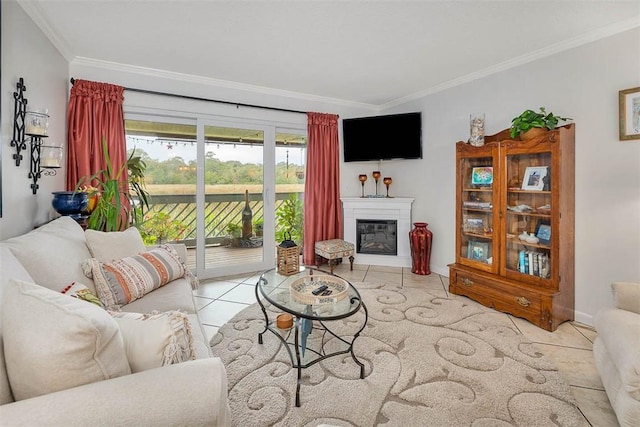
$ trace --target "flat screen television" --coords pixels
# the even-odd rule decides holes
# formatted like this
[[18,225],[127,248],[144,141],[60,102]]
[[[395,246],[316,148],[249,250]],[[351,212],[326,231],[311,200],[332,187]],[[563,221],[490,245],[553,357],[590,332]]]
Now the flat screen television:
[[421,112],[406,113],[390,115],[343,119],[343,149],[345,162],[368,161],[373,161],[395,159],[422,159],[422,147]]

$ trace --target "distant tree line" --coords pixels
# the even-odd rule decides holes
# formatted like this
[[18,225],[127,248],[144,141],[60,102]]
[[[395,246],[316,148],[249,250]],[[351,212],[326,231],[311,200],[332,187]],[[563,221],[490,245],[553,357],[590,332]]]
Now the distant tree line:
[[[186,161],[180,157],[175,157],[162,161],[152,158],[143,150],[136,148],[135,152],[146,163],[145,178],[146,184],[196,184],[196,161]],[[213,153],[208,153],[205,162],[205,184],[261,184],[263,180],[263,165],[257,164],[246,164],[236,161],[222,161],[214,157]],[[296,174],[302,166],[281,162],[276,165],[276,184],[296,184],[303,181]],[[134,150],[129,150],[129,155]]]

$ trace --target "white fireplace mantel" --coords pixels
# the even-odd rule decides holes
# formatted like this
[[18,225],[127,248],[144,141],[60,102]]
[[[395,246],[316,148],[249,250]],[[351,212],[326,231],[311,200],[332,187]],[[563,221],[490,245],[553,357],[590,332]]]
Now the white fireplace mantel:
[[413,198],[350,198],[346,197],[341,199],[343,207],[344,221],[344,239],[355,244],[357,238],[356,225],[356,220],[397,220],[397,255],[377,255],[356,253],[354,262],[360,264],[381,265],[405,267],[411,267],[411,258],[408,233],[411,229],[411,206],[414,200]]

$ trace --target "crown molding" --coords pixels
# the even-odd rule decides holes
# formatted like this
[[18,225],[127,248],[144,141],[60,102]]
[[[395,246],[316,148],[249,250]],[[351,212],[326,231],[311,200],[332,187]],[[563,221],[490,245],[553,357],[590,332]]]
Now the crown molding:
[[439,92],[513,68],[522,65],[586,44],[623,32],[640,27],[640,14],[634,17],[584,34],[549,46],[503,62],[476,72],[471,73],[394,100],[380,106],[381,111],[413,101],[431,94]]
[[42,13],[42,10],[37,2],[32,2],[25,0],[16,0],[19,5],[32,20],[38,26],[45,36],[68,62],[71,62],[74,57],[72,50],[68,44],[57,32],[53,30],[44,17]]
[[81,57],[76,57],[70,62],[74,65],[90,67],[112,71],[130,73],[150,77],[167,79],[218,88],[238,90],[257,94],[275,96],[312,102],[326,103],[334,105],[339,105],[350,108],[378,110],[379,106],[371,104],[362,103],[340,99],[320,96],[241,83],[170,71],[106,61],[91,58]]
[[38,4],[27,0],[15,0],[69,63],[84,65],[103,69],[133,73],[143,75],[199,84],[212,87],[238,90],[258,94],[275,96],[311,102],[325,103],[350,108],[366,109],[379,112],[464,84],[543,58],[635,28],[640,27],[640,14],[623,21],[588,32],[580,36],[575,37],[480,70],[396,99],[383,104],[371,104],[277,89],[169,71],[111,62],[95,59],[75,56],[66,40],[53,30],[44,17]]

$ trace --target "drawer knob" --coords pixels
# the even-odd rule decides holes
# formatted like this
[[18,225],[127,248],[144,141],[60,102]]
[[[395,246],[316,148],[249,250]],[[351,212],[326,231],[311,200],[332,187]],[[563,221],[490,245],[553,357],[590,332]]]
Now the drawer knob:
[[520,297],[516,298],[516,300],[519,304],[525,307],[529,307],[531,304],[531,302],[527,299],[524,297]]
[[462,280],[462,284],[466,286],[472,286],[474,283],[471,279],[467,278],[463,278]]

